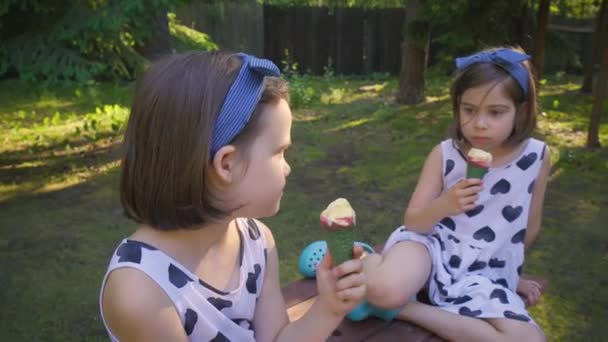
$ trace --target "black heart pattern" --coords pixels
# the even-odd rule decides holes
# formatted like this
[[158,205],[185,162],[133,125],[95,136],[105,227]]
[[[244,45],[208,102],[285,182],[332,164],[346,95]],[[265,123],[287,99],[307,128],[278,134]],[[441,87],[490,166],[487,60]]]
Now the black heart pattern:
[[466,303],[467,302],[473,299],[472,298],[472,297],[471,297],[467,295],[460,297],[453,301],[453,304],[457,305]]
[[196,312],[188,308],[186,311],[185,316],[185,320],[184,327],[185,331],[188,336],[191,335],[198,320],[198,316]]
[[126,243],[131,244],[138,245],[145,249],[152,251],[158,250],[157,248],[146,243],[140,241],[134,240],[128,240],[130,239],[126,240]]
[[253,219],[248,219],[248,233],[250,237],[253,240],[258,240],[261,234],[259,229],[256,223]]
[[531,194],[533,190],[535,182],[535,180],[534,180],[529,184],[528,189],[529,190],[527,190],[529,194]]
[[503,216],[508,222],[512,222],[518,218],[521,214],[523,210],[522,206],[513,207],[509,205],[505,207],[504,207],[502,211]]
[[490,296],[490,300],[491,299],[497,298],[502,304],[508,304],[509,302],[507,297],[507,293],[504,290],[500,289],[496,289],[494,290],[493,290]]
[[445,169],[444,176],[447,176],[453,169],[455,165],[455,162],[451,159],[447,159]]
[[500,285],[506,288],[509,288],[508,284],[506,280],[507,279],[501,278],[500,279],[494,280],[492,280],[492,283]]
[[522,229],[512,236],[511,242],[515,244],[524,242],[526,233],[526,228]]
[[184,286],[189,282],[194,280],[189,277],[181,270],[172,264],[170,264],[169,267],[168,271],[169,275],[169,279],[172,284],[178,288],[182,288]]
[[468,267],[468,271],[471,272],[472,272],[483,269],[484,268],[487,266],[487,263],[483,261],[479,261],[477,260]]
[[448,236],[448,240],[452,240],[456,243],[460,243],[460,240],[457,238],[450,234]]
[[503,312],[504,316],[507,318],[518,320],[526,322],[530,321],[530,318],[523,314],[517,314],[511,311],[508,310]]
[[450,217],[444,217],[440,222],[442,225],[449,229],[453,231],[455,231],[456,228],[455,223]]
[[497,258],[493,258],[489,260],[489,266],[492,268],[501,268],[505,267],[506,263],[506,260],[500,260]]
[[245,329],[250,330],[252,329],[252,325],[250,321],[246,319],[233,319],[232,321],[236,324]]
[[227,337],[220,332],[218,331],[217,335],[212,339],[211,338],[210,342],[231,342]]
[[[441,264],[441,265],[443,268],[446,274],[452,275],[452,273],[450,269],[448,269],[448,266],[446,264],[442,263]],[[454,284],[455,280],[456,279],[450,278],[450,284]]]
[[259,276],[261,272],[261,267],[259,264],[255,264],[254,267],[254,273],[250,272],[248,273],[248,277],[246,282],[246,286],[249,293],[253,294],[257,293],[257,279]]
[[526,170],[535,162],[538,156],[537,153],[533,152],[521,158],[516,164],[519,168],[525,171]]
[[460,257],[456,255],[452,255],[450,258],[449,263],[450,267],[454,268],[458,268],[459,267],[461,263],[461,259]]
[[141,246],[134,244],[126,243],[121,244],[116,253],[119,258],[118,262],[128,262],[140,264],[141,260],[142,253]]
[[501,179],[496,183],[494,185],[489,192],[493,195],[498,194],[507,194],[510,190],[511,186],[509,182],[505,179]]
[[477,215],[483,211],[484,207],[483,205],[478,205],[478,206],[471,210],[465,212],[465,213],[468,217],[472,217]]
[[436,238],[440,245],[441,250],[444,251],[446,250],[445,245],[440,236],[438,235],[440,234],[434,234],[432,235]]
[[481,315],[482,311],[480,310],[476,310],[474,311],[469,308],[465,306],[464,306],[459,309],[459,314],[466,316],[475,317]]
[[445,290],[445,285],[441,282],[438,280],[437,275],[436,273],[434,277],[437,287],[439,291],[443,296],[447,296],[449,291]]
[[483,240],[487,242],[491,242],[494,241],[496,236],[494,232],[489,226],[484,226],[486,227],[481,228],[474,233],[473,237],[477,240]]
[[221,311],[222,309],[232,307],[233,304],[232,301],[227,300],[220,298],[214,297],[210,297],[206,299],[208,300],[208,302],[212,304],[218,311]]

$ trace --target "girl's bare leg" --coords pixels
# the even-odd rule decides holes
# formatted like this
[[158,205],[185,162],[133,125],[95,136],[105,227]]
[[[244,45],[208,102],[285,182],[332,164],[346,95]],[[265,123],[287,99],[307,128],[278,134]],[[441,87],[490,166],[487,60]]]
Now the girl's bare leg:
[[379,308],[393,309],[406,304],[409,298],[417,293],[425,284],[430,274],[431,268],[431,258],[425,246],[417,242],[411,241],[404,241],[396,244],[389,249],[384,255],[374,254],[367,255],[364,260],[364,274],[366,275],[367,283],[366,300]]
[[397,318],[414,323],[424,328],[449,341],[491,341],[540,342],[546,340],[541,330],[529,323],[506,318],[486,319],[481,319],[455,314],[441,309],[437,307],[417,302],[411,302],[406,305],[397,316]]

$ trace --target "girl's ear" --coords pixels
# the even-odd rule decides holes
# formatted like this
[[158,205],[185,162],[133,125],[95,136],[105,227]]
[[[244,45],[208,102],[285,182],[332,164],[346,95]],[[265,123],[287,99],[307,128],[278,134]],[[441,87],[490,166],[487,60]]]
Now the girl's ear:
[[220,180],[226,183],[231,183],[233,180],[237,160],[236,149],[233,145],[227,145],[222,147],[218,150],[213,158],[212,163],[212,167]]

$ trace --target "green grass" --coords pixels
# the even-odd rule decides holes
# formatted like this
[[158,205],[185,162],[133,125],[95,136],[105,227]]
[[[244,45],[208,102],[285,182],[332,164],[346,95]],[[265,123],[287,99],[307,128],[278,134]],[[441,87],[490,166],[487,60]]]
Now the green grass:
[[[15,81],[2,81],[0,85],[0,267],[0,341],[106,341],[107,337],[99,318],[97,301],[100,282],[111,253],[120,239],[131,232],[135,226],[123,218],[118,199],[118,147],[131,95],[130,85],[103,84],[43,91]],[[297,259],[299,253],[307,244],[320,238],[318,215],[325,205],[337,197],[347,197],[357,211],[359,239],[372,244],[381,243],[399,223],[427,152],[445,136],[450,111],[446,85],[450,80],[434,77],[429,80],[428,102],[415,106],[398,106],[393,101],[396,80],[382,75],[367,78],[319,77],[299,77],[292,80],[295,101],[293,137],[294,147],[288,154],[292,169],[280,214],[265,221],[273,230],[281,258],[281,280],[283,284],[298,278]],[[604,338],[604,323],[608,313],[608,229],[608,198],[602,190],[608,182],[608,152],[606,148],[592,151],[583,148],[592,98],[578,93],[579,78],[551,77],[543,87],[542,105],[543,111],[537,136],[547,141],[552,148],[554,165],[546,198],[543,230],[533,251],[528,255],[526,272],[547,278],[551,285],[532,313],[552,341],[590,341]],[[608,145],[608,126],[604,117],[600,132],[602,145]]]

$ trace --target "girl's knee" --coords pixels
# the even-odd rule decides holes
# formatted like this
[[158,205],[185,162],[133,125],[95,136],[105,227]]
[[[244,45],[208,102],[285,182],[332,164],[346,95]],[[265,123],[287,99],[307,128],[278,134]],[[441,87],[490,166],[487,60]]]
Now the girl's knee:
[[499,319],[489,319],[488,321],[495,327],[502,338],[499,340],[507,342],[520,342],[524,341],[528,342],[546,342],[546,339],[542,330],[537,326],[533,324],[516,320],[504,318]]
[[520,342],[524,341],[529,342],[546,342],[546,338],[542,330],[538,327],[532,324],[526,323],[525,324],[519,325],[515,328],[510,331],[508,335],[507,341],[512,342]]

